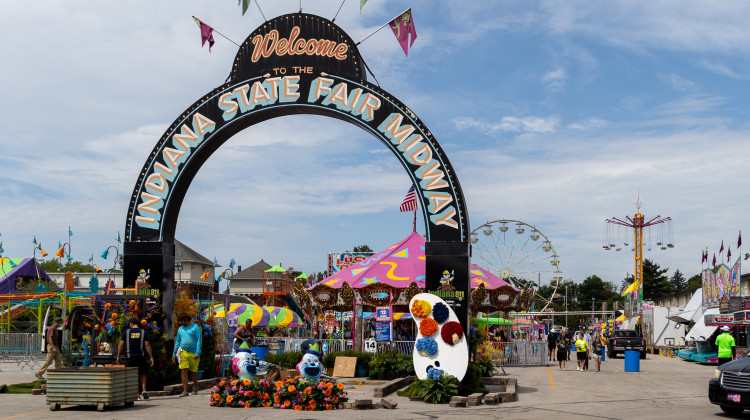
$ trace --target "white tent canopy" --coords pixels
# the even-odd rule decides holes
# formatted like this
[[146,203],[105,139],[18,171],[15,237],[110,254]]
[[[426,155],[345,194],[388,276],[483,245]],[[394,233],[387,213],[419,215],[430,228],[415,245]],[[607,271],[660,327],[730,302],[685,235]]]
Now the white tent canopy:
[[694,341],[704,341],[709,340],[715,331],[718,326],[707,326],[704,321],[704,315],[717,314],[719,313],[719,308],[710,308],[704,311],[691,330],[690,330],[685,338],[685,342]]
[[698,322],[695,318],[696,314],[701,314],[702,293],[702,289],[698,288],[690,300],[681,311],[667,317],[669,320],[684,324],[688,324],[692,322]]

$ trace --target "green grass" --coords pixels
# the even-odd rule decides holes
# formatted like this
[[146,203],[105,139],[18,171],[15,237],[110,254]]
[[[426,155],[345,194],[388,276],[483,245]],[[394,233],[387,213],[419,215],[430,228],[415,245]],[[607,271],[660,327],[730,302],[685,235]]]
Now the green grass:
[[47,380],[38,380],[33,382],[8,385],[0,385],[0,394],[4,393],[19,394],[30,394],[32,389],[40,389],[42,384],[46,384]]

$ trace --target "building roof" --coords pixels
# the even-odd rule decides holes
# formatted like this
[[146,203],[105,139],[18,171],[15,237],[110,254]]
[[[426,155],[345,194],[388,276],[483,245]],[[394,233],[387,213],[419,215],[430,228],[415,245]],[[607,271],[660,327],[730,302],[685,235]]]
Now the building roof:
[[[262,280],[264,277],[265,271],[271,268],[272,266],[266,262],[262,258],[260,261],[245,269],[237,273],[230,277],[231,280]],[[283,277],[284,273],[268,273],[271,279],[277,279]]]
[[176,239],[174,240],[175,250],[175,261],[179,262],[183,261],[192,262],[196,262],[202,264],[209,265],[213,266],[213,262],[178,240]]

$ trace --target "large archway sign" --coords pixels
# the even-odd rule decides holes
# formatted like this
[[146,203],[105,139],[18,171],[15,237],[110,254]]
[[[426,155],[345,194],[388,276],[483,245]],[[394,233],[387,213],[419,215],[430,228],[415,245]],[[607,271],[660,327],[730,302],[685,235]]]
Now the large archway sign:
[[[125,230],[124,275],[126,286],[132,286],[140,270],[150,270],[150,293],[160,295],[165,314],[172,314],[174,266],[174,237],[180,207],[192,180],[205,161],[226,141],[244,128],[272,118],[295,114],[316,114],[336,118],[356,125],[375,136],[395,154],[413,181],[426,225],[426,289],[453,304],[458,316],[466,328],[469,305],[469,224],[463,195],[457,178],[445,154],[430,132],[412,111],[391,94],[367,82],[362,58],[350,37],[330,21],[314,15],[296,13],[278,17],[261,25],[242,43],[227,81],[199,99],[174,121],[155,146],[138,177],[130,202]],[[171,318],[164,320],[167,331],[172,332]],[[447,278],[452,278],[452,285],[444,284]]]

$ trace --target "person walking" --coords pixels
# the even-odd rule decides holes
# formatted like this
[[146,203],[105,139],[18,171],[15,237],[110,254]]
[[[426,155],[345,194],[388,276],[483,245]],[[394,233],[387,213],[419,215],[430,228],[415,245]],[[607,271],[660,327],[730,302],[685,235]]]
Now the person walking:
[[578,371],[584,371],[584,362],[588,355],[588,349],[586,344],[586,340],[584,339],[582,334],[580,334],[578,340],[576,340],[575,344],[577,355]]
[[549,356],[549,360],[547,361],[556,361],[555,353],[556,343],[557,340],[556,337],[557,334],[551,331],[550,332],[547,337],[548,350]]
[[[585,330],[585,331],[582,336],[582,337],[586,342],[587,349],[589,350],[591,349],[591,345],[592,337],[588,330]],[[588,352],[584,364],[584,370],[588,370],[589,368],[589,361]]]
[[[153,366],[154,360],[150,344],[148,331],[141,329],[137,318],[133,317],[129,319],[129,328],[123,330],[122,336],[118,346],[116,361],[119,365],[124,348],[127,360],[125,366],[138,368],[139,383],[141,391],[141,395],[143,399],[148,399],[147,386],[147,375],[149,367]],[[145,358],[148,354],[148,360]]]
[[557,353],[557,362],[558,360],[560,370],[565,370],[565,366],[567,357],[569,350],[569,342],[564,334],[560,334],[557,339],[556,343]]
[[571,337],[568,329],[569,328],[565,327],[562,333],[562,337],[564,337],[567,346],[566,348],[566,352],[565,359],[570,362],[570,354],[571,350],[570,346],[571,342]]
[[715,343],[718,347],[718,367],[734,359],[735,353],[735,342],[734,338],[730,333],[730,327],[726,326],[721,327],[722,333],[716,338]]
[[599,372],[601,367],[601,359],[604,346],[603,338],[598,331],[594,336],[592,342],[592,356],[594,361],[596,372]]
[[54,320],[54,323],[45,331],[45,338],[47,354],[45,362],[41,367],[39,371],[36,372],[35,377],[40,380],[44,379],[43,375],[49,367],[54,361],[56,369],[62,366],[62,361],[60,349],[62,338],[62,336],[59,330],[63,323],[63,319],[59,317]]
[[183,391],[178,397],[185,397],[189,395],[188,386],[188,371],[192,372],[193,386],[193,394],[198,395],[198,369],[202,343],[201,339],[202,333],[199,326],[192,323],[191,318],[187,313],[180,313],[178,316],[178,321],[181,325],[177,332],[172,359],[179,362],[179,369],[181,369],[181,375]]

